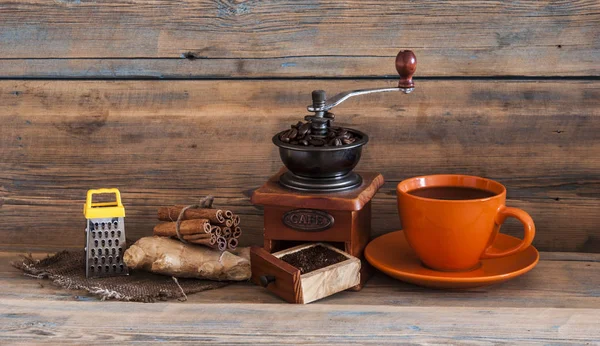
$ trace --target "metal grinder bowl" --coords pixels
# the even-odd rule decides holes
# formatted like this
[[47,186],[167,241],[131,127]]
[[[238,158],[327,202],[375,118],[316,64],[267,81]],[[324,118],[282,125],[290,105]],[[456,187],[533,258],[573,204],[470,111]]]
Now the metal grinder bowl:
[[289,188],[302,191],[323,192],[339,191],[358,187],[362,182],[362,178],[352,171],[360,160],[363,146],[370,140],[366,134],[357,130],[346,128],[346,130],[353,133],[359,138],[353,143],[340,146],[324,146],[320,147],[295,145],[283,142],[279,139],[282,132],[275,135],[272,139],[273,143],[279,148],[280,157],[283,163],[289,171],[280,176],[280,183]]
[[[361,185],[363,179],[351,170],[359,163],[362,151],[362,147],[370,140],[367,135],[357,130],[345,128],[361,138],[352,143],[340,146],[329,146],[315,147],[290,144],[280,140],[280,136],[283,132],[276,134],[272,139],[273,143],[279,147],[280,156],[282,161],[288,170],[279,179],[280,184],[291,189],[314,192],[327,192],[340,191],[355,188]],[[397,87],[393,87],[353,90],[340,93],[330,98],[326,97],[325,90],[313,90],[312,95],[312,104],[306,108],[315,115],[307,116],[304,119],[310,122],[312,135],[325,136],[331,123],[335,117],[329,111],[346,100],[355,96],[384,92],[400,92],[404,94],[410,94],[414,89],[414,83],[412,77],[416,70],[417,62],[414,53],[408,50],[398,52],[395,62],[395,66],[400,78]]]

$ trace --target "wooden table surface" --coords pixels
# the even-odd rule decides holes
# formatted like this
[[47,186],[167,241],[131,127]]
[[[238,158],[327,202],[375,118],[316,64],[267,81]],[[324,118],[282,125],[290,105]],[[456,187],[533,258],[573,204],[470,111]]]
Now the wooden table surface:
[[420,343],[483,344],[507,343],[511,344],[552,343],[600,344],[600,254],[543,252],[538,266],[531,272],[514,280],[496,286],[460,291],[430,290],[399,282],[378,273],[361,292],[343,292],[308,305],[290,305],[257,286],[247,283],[234,284],[221,289],[190,295],[188,302],[132,303],[113,301],[100,301],[84,292],[57,288],[48,281],[29,277],[10,266],[9,262],[19,258],[17,252],[0,252],[0,344],[37,343],[66,344],[116,343],[120,344],[165,342],[205,344],[228,344],[248,342],[252,344],[313,344],[336,343],[349,344]]

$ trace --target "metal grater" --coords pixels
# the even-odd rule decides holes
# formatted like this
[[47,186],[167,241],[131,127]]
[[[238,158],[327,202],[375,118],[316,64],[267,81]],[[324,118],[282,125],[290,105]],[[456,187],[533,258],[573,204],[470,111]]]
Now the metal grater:
[[[125,214],[124,208],[122,204],[119,190],[115,188],[103,189],[89,190],[87,193],[86,203],[84,206],[84,214],[87,220],[86,233],[86,278],[99,277],[104,277],[122,275],[128,275],[128,271],[127,267],[123,262],[123,257],[126,247],[124,220]],[[92,197],[96,194],[105,194],[108,193],[114,193],[117,199],[113,202],[104,202],[92,203]]]

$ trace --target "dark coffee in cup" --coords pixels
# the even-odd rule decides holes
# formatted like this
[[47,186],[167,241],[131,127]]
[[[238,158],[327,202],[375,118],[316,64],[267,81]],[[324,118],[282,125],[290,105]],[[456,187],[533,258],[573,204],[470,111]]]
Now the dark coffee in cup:
[[486,198],[494,196],[495,193],[486,190],[468,187],[444,186],[438,186],[436,187],[425,187],[410,191],[409,194],[419,197],[443,200],[468,200]]

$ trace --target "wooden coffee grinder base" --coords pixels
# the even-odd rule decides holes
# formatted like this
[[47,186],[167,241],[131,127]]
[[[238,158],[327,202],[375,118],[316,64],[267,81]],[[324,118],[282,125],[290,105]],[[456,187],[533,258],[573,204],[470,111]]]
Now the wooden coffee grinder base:
[[370,239],[371,223],[371,200],[375,194],[385,181],[380,173],[368,172],[359,173],[363,180],[362,184],[356,188],[347,191],[328,193],[320,193],[297,191],[285,188],[279,184],[279,177],[288,170],[283,168],[273,176],[261,187],[255,191],[251,199],[252,203],[264,206],[264,249],[271,253],[309,242],[325,242],[361,260],[360,284],[351,289],[359,291],[372,274],[372,267],[364,260],[363,251]]

